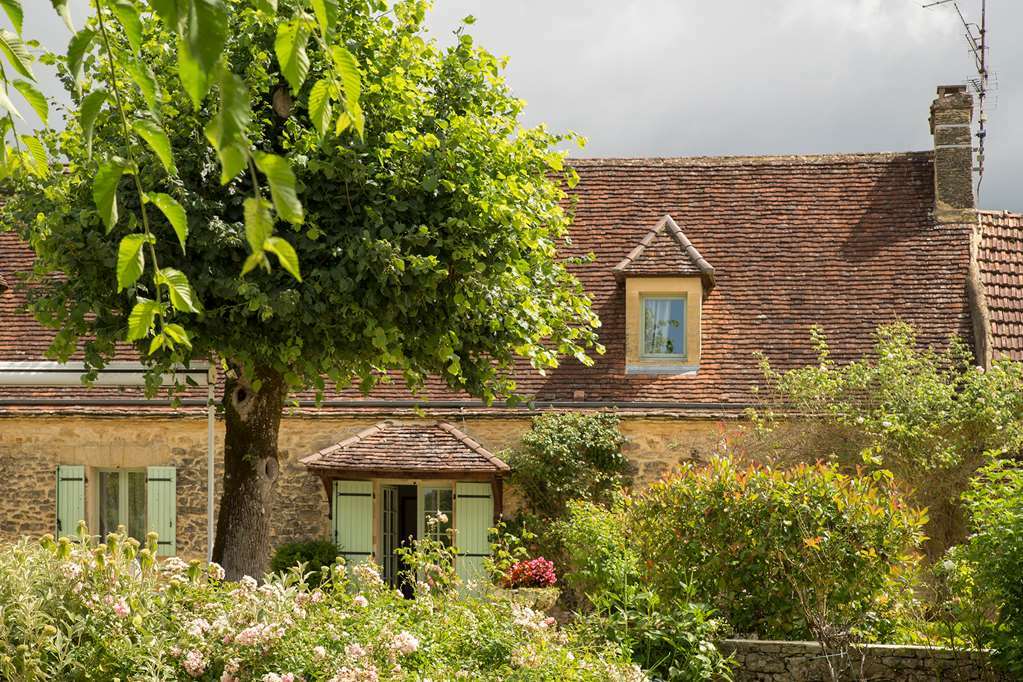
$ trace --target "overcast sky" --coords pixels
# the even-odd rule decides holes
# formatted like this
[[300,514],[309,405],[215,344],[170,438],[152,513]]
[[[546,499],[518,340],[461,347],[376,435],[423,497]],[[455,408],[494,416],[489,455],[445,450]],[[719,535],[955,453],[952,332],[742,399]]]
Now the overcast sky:
[[[952,5],[924,10],[924,0],[527,0],[438,0],[429,25],[442,42],[467,14],[477,17],[471,33],[491,51],[511,58],[506,77],[517,95],[527,100],[526,123],[544,122],[557,130],[573,130],[589,138],[585,156],[651,156],[730,155],[922,150],[932,147],[926,116],[938,84],[964,82],[973,66]],[[998,81],[989,116],[988,154],[981,200],[983,208],[1023,210],[1023,0],[988,0],[990,63]],[[25,33],[55,47],[65,47],[68,34],[44,0],[28,1]],[[980,0],[959,0],[968,18],[979,18]],[[81,18],[86,0],[72,0]]]

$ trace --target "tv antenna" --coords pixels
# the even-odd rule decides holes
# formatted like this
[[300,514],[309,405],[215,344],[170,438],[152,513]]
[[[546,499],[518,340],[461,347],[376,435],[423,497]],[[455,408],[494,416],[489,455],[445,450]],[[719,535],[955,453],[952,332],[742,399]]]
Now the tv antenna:
[[984,173],[987,112],[987,100],[990,89],[989,79],[990,75],[987,65],[987,54],[988,50],[986,20],[986,0],[981,0],[981,14],[980,23],[968,21],[959,6],[959,0],[936,0],[923,5],[924,9],[950,4],[954,7],[965,30],[965,36],[976,67],[976,77],[967,78],[967,84],[977,95],[978,130],[976,134],[978,145],[977,165],[975,169],[978,174],[976,191],[978,202]]

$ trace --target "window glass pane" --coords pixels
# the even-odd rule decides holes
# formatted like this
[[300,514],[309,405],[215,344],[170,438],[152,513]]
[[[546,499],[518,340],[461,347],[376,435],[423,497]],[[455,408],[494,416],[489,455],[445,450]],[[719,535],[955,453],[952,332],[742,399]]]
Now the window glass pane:
[[451,544],[452,513],[453,491],[449,489],[432,489],[424,492],[424,506],[426,533],[429,538],[440,541],[447,545]]
[[684,351],[684,336],[685,332],[684,313],[684,298],[645,298],[643,302],[643,353],[649,355],[682,355]]
[[144,544],[146,532],[146,480],[147,476],[145,472],[137,471],[127,473],[128,497],[128,519],[123,521],[127,527],[128,534]]
[[118,472],[100,472],[99,478],[100,534],[101,538],[112,532],[116,531],[119,521],[119,488],[120,476]]

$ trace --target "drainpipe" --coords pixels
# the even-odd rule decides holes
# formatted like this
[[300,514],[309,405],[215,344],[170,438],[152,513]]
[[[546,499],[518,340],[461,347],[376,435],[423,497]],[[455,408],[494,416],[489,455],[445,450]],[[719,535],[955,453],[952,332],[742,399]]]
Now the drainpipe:
[[212,362],[209,367],[207,380],[208,388],[207,423],[207,561],[212,561],[213,554],[214,532],[215,465],[215,406],[214,402],[216,381],[217,379],[215,366]]

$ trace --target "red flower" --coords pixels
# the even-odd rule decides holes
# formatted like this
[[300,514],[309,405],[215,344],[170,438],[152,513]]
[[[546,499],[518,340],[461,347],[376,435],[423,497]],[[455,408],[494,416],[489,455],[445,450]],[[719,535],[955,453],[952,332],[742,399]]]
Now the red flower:
[[537,587],[550,587],[557,583],[557,579],[553,562],[541,557],[532,560],[519,562],[513,565],[504,580],[505,587],[512,588]]

